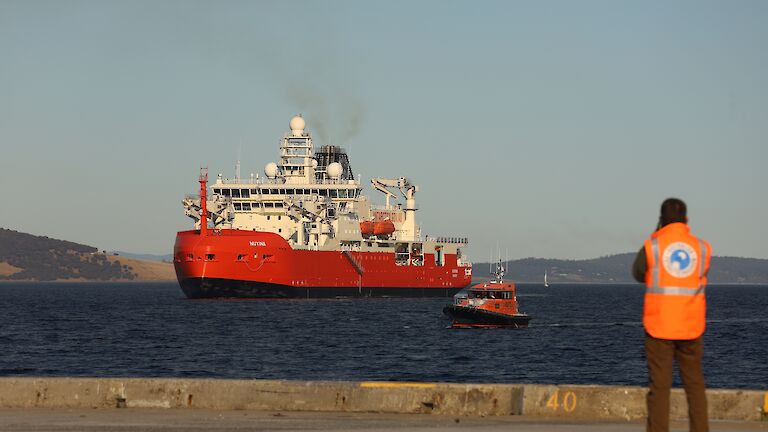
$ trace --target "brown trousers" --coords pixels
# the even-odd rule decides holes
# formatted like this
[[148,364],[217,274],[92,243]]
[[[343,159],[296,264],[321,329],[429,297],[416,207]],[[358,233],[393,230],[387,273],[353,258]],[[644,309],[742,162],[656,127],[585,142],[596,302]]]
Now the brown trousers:
[[685,389],[688,404],[689,426],[691,432],[709,432],[707,402],[705,392],[705,384],[702,367],[703,347],[702,337],[692,340],[672,340],[658,339],[646,334],[645,345],[647,362],[649,373],[649,391],[647,395],[647,406],[648,414],[646,431],[651,432],[669,432],[670,392],[673,379],[673,359],[677,360],[681,378]]

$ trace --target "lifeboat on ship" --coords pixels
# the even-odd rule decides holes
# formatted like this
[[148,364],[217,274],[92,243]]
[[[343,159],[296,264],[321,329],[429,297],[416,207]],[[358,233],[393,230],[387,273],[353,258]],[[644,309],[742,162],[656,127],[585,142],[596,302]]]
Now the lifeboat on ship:
[[374,233],[374,225],[375,225],[373,221],[364,221],[360,223],[360,227],[361,233],[363,237],[367,237],[373,235]]
[[374,222],[373,233],[376,236],[382,236],[389,235],[395,232],[395,228],[394,223],[390,220],[384,220],[380,221]]
[[453,319],[451,327],[456,328],[526,328],[532,317],[519,311],[515,293],[515,284],[501,281],[505,270],[499,261],[495,274],[497,278],[493,281],[474,285],[455,295],[453,303],[444,307],[443,313]]

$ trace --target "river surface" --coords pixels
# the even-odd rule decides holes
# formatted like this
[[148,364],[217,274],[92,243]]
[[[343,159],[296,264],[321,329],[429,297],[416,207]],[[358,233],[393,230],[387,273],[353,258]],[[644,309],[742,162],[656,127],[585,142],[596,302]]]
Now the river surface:
[[[176,283],[1,283],[0,288],[0,376],[190,377],[321,380],[360,380],[647,385],[641,318],[643,286],[637,285],[518,285],[520,309],[534,317],[528,329],[450,329],[441,309],[450,299],[186,300]],[[708,387],[768,389],[768,286],[715,285],[707,287],[708,313],[704,364]]]

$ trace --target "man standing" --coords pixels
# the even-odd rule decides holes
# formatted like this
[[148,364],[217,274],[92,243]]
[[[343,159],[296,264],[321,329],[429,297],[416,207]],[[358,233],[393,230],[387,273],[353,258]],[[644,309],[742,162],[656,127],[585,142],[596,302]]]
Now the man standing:
[[633,275],[635,279],[646,284],[643,318],[643,322],[646,333],[645,346],[649,377],[649,391],[647,397],[647,432],[669,432],[670,393],[673,371],[673,359],[677,360],[687,399],[690,427],[691,432],[705,432],[709,430],[704,376],[702,368],[703,346],[702,338],[705,328],[706,303],[704,290],[711,257],[711,247],[707,242],[690,234],[685,202],[671,197],[662,203],[659,224],[657,229],[639,252],[633,266]]

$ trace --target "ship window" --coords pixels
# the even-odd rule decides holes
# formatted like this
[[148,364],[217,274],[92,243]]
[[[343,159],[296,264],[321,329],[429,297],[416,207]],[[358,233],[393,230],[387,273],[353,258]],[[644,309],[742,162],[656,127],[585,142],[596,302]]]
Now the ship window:
[[282,208],[284,206],[283,203],[282,203],[279,202],[274,204],[274,207],[278,208]]
[[245,256],[244,254],[238,254],[237,259],[237,261],[243,261]]
[[261,194],[270,194],[271,192],[271,190],[269,189],[261,189]]
[[242,203],[242,210],[246,211],[250,211],[251,209],[251,204],[249,203]]
[[218,189],[213,189],[213,192],[217,194],[220,194],[221,193],[221,189],[220,189],[216,188]]
[[280,189],[279,188],[278,193],[283,195],[286,194],[286,190],[284,189]]
[[313,194],[319,194],[319,190],[317,189],[312,189],[311,192]]
[[264,207],[266,207],[270,208],[274,207],[274,203],[270,202],[266,202],[265,204],[264,202]]
[[230,196],[230,190],[228,189],[222,189],[221,191],[224,196]]
[[287,189],[286,192],[287,195],[293,195],[297,192],[293,189]]
[[345,189],[342,189],[338,190],[338,197],[341,198],[347,198],[348,196],[348,191]]
[[234,203],[234,208],[237,212],[238,211],[242,210],[241,203]]
[[333,198],[337,198],[338,196],[338,191],[335,189],[331,190],[330,191],[330,197]]
[[277,189],[271,189],[271,194],[278,194],[279,192],[279,190]]
[[281,216],[278,216],[278,220],[281,220]]
[[250,189],[250,194],[257,194],[259,193],[259,189]]
[[268,220],[270,220],[270,216],[269,215],[265,218]]
[[281,233],[282,231],[281,227],[280,229],[279,227],[278,232]]
[[240,198],[240,190],[238,189],[232,189],[231,192],[232,195],[231,196],[235,198]]
[[329,190],[325,189],[322,189],[319,191],[321,196],[323,196],[327,197],[329,194]]
[[241,193],[242,198],[249,198],[250,196],[250,190],[248,189],[243,189],[242,188]]
[[215,254],[206,254],[206,260],[211,261],[213,261],[215,258]]

